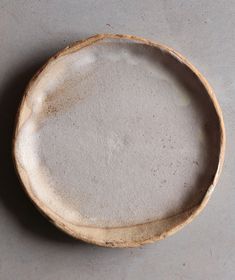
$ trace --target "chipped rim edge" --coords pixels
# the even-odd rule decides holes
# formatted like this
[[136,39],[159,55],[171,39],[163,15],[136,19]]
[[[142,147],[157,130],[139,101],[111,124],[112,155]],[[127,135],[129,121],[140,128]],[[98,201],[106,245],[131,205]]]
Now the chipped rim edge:
[[[206,79],[195,66],[190,63],[185,57],[173,49],[163,44],[137,36],[125,34],[107,34],[98,34],[87,38],[87,39],[75,42],[66,47],[58,52],[50,58],[48,60],[36,73],[31,79],[26,88],[21,102],[16,115],[15,126],[12,143],[12,155],[15,168],[23,189],[28,196],[39,211],[51,222],[59,229],[77,239],[93,244],[105,247],[116,247],[120,248],[135,247],[161,240],[175,233],[191,222],[204,208],[207,204],[216,185],[220,176],[224,160],[226,139],[224,122],[222,112],[213,90],[212,88]],[[206,91],[214,107],[218,120],[220,133],[218,159],[218,165],[211,184],[208,188],[207,191],[201,201],[194,207],[184,210],[183,213],[189,212],[189,215],[185,219],[169,229],[165,230],[163,233],[151,236],[147,240],[143,240],[122,242],[123,243],[112,241],[113,242],[99,241],[88,238],[69,228],[59,219],[59,216],[55,217],[52,213],[50,209],[43,204],[34,196],[22,178],[22,168],[20,167],[16,158],[16,148],[15,144],[18,132],[20,128],[19,122],[21,110],[23,108],[27,94],[39,76],[50,63],[59,57],[78,51],[83,48],[91,45],[104,39],[124,39],[138,42],[155,47],[170,54],[175,59],[187,66],[187,68],[191,70],[202,84]],[[133,225],[126,228],[129,228],[140,225]],[[148,221],[145,225],[152,223]],[[176,215],[182,214],[181,212]]]

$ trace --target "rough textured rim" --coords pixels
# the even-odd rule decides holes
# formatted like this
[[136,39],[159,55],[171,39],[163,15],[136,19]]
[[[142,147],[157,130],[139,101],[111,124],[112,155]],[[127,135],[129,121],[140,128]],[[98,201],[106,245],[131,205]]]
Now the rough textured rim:
[[[55,225],[61,230],[74,237],[89,243],[107,247],[135,247],[162,239],[176,232],[192,221],[202,210],[206,205],[214,189],[220,175],[224,159],[225,145],[225,131],[222,113],[213,91],[210,85],[200,72],[184,57],[173,49],[161,44],[139,37],[131,35],[113,34],[99,34],[82,41],[77,42],[67,47],[50,58],[46,64],[34,75],[25,91],[22,101],[17,114],[15,131],[13,139],[13,160],[24,190],[38,209]],[[46,206],[32,193],[26,171],[22,168],[17,160],[15,150],[15,141],[21,126],[23,124],[25,99],[28,93],[39,76],[50,63],[59,57],[78,51],[83,48],[93,44],[104,39],[124,39],[138,42],[155,47],[169,54],[184,65],[193,72],[204,87],[214,107],[218,120],[220,133],[218,157],[218,165],[215,173],[204,197],[196,206],[174,216],[163,219],[127,227],[102,228],[79,226],[68,223]]]

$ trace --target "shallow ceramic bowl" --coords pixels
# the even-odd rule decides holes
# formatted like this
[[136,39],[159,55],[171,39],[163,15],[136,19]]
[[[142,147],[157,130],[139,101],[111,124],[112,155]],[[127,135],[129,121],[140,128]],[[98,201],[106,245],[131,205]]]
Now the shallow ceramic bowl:
[[214,94],[208,83],[198,70],[181,55],[172,49],[145,39],[128,35],[100,34],[69,46],[50,59],[32,79],[26,91],[18,113],[15,132],[13,153],[16,167],[25,190],[36,206],[59,228],[76,238],[92,243],[109,247],[132,247],[162,239],[178,230],[188,223],[205,207],[218,179],[224,156],[225,136],[222,115]]

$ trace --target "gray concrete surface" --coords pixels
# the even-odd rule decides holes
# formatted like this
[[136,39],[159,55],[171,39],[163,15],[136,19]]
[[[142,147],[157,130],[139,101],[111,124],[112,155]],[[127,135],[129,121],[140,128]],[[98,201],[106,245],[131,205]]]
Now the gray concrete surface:
[[[235,57],[234,53],[235,33],[235,1],[149,1],[100,1],[21,1],[0,0],[0,136],[0,214],[1,218],[0,229],[0,279],[5,280],[42,279],[46,280],[57,279],[114,279],[198,279],[229,280],[235,278],[235,205],[234,201],[235,193],[235,149],[234,145],[235,133],[235,93]],[[101,32],[130,33],[162,42],[178,50],[200,69],[214,88],[223,111],[227,133],[227,145],[224,169],[218,185],[207,207],[199,217],[191,224],[175,235],[161,242],[136,249],[105,249],[75,241],[61,233],[35,210],[21,189],[11,161],[11,138],[16,110],[24,89],[30,77],[49,56],[73,41]]]

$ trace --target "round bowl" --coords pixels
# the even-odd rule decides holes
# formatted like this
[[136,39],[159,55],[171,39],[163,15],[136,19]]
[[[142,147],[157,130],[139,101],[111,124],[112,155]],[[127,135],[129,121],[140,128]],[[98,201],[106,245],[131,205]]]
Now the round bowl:
[[206,205],[218,180],[224,158],[225,134],[222,113],[212,89],[204,77],[189,61],[176,51],[164,45],[131,35],[107,34],[100,34],[75,43],[56,54],[40,69],[30,82],[25,92],[17,117],[13,146],[14,162],[24,189],[38,209],[54,224],[69,235],[87,242],[108,247],[133,247],[159,240],[174,233],[190,222]]

